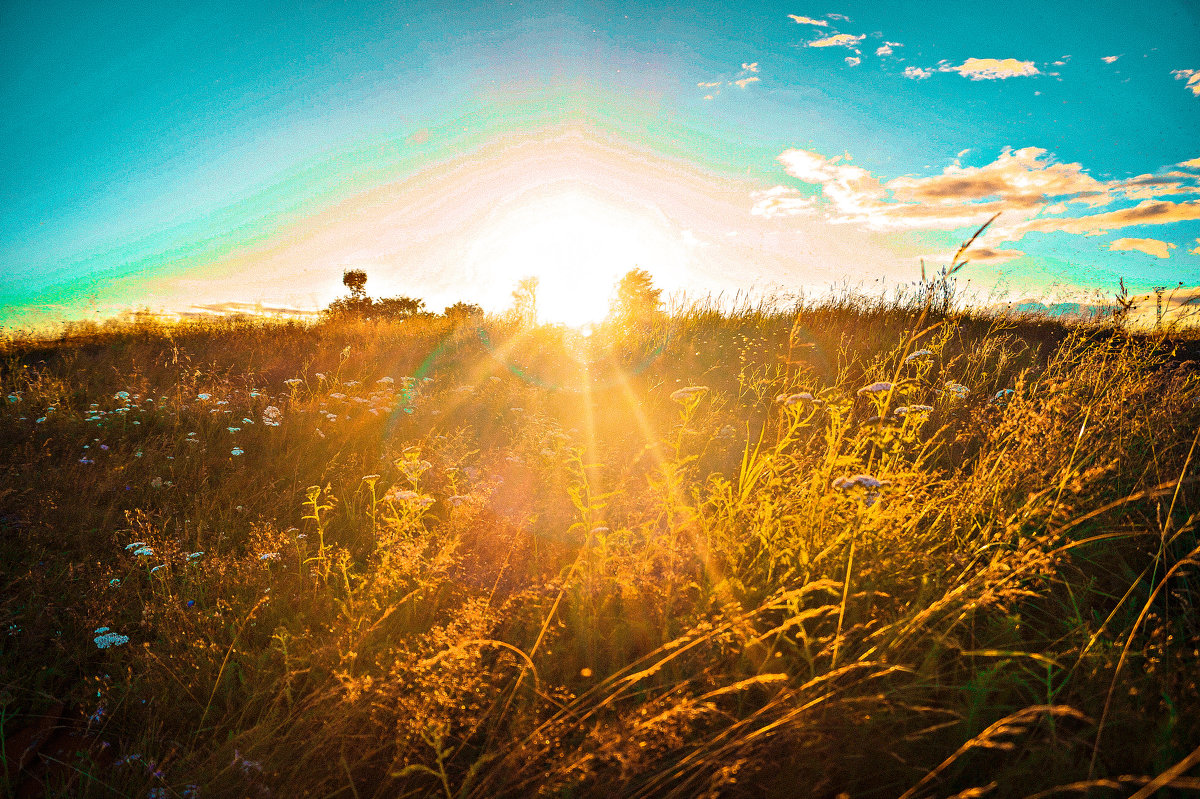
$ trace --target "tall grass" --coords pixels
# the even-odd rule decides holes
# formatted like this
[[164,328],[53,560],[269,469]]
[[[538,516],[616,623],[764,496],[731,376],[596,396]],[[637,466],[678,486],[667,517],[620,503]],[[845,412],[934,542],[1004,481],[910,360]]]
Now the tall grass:
[[0,364],[1,723],[7,792],[54,796],[1046,796],[1198,789],[1200,634],[1194,584],[1200,379],[1193,340],[1133,336],[1114,328],[977,318],[913,298],[890,302],[852,297],[793,306],[697,307],[584,336],[559,328],[522,329],[496,319],[476,328],[437,319],[309,325],[246,321],[78,328],[54,339],[6,341]]

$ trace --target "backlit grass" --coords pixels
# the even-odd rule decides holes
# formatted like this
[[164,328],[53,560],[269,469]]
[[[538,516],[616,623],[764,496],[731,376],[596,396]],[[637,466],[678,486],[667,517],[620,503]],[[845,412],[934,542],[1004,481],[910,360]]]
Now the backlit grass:
[[563,328],[523,329],[497,318],[475,325],[435,318],[312,325],[243,321],[80,328],[56,338],[7,340],[0,369],[0,660],[6,791],[49,796],[734,796],[1081,796],[1122,796],[1164,784],[1176,791],[1200,790],[1200,611],[1196,604],[1200,373],[1194,340],[1134,336],[1114,329],[924,313],[918,305],[850,298],[783,309],[701,307],[583,336]]

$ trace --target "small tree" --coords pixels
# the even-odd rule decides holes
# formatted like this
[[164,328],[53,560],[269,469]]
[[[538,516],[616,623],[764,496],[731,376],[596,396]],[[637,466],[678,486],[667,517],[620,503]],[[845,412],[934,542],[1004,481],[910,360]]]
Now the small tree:
[[448,319],[459,322],[483,316],[485,311],[478,305],[460,301],[446,307],[443,312],[443,316]]
[[406,318],[416,315],[424,309],[424,301],[416,298],[401,296],[381,299],[374,301],[369,310],[371,318],[381,320]]
[[367,280],[367,274],[362,269],[353,269],[344,271],[343,278],[343,283],[350,291],[351,297],[357,300],[361,300],[365,298],[365,287]]
[[652,275],[645,269],[636,268],[627,272],[617,284],[615,302],[612,310],[614,318],[632,320],[654,314],[660,308],[662,290],[654,287]]
[[538,278],[530,276],[520,280],[512,293],[513,303],[512,313],[521,324],[532,326],[537,322],[537,290],[540,282]]

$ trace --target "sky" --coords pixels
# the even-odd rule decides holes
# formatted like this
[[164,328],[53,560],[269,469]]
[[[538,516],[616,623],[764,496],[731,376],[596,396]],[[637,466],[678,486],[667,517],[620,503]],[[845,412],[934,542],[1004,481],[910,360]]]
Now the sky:
[[343,270],[363,268],[371,296],[416,296],[436,310],[459,300],[501,311],[521,277],[538,276],[540,307],[546,321],[579,322],[602,316],[617,278],[633,267],[645,268],[662,288],[692,296],[894,289],[946,264],[960,242],[996,213],[1000,215],[977,242],[959,283],[979,300],[1111,295],[1122,279],[1132,292],[1200,283],[1200,6],[1194,2],[887,2],[692,3],[674,9],[637,3],[509,2],[449,6],[431,3],[278,2],[110,4],[42,0],[0,4],[0,307],[0,326],[110,316],[131,308],[180,311],[245,303],[312,310],[343,294]]

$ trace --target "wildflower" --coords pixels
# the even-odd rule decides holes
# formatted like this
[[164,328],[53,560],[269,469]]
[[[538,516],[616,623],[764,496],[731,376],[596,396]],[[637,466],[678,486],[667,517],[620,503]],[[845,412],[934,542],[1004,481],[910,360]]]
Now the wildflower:
[[205,551],[197,551],[191,553],[186,556],[189,561],[197,561],[205,555]]
[[904,363],[909,363],[913,361],[930,357],[933,355],[933,351],[926,349],[922,349],[913,352],[904,358]]
[[333,392],[328,395],[330,399],[338,400],[342,400],[346,398],[346,394],[339,392]]
[[460,507],[468,501],[468,497],[463,495],[452,495],[445,500],[453,507]]
[[610,527],[600,525],[593,528],[590,532],[591,536],[592,535],[600,536],[610,534]]
[[242,424],[253,425],[254,421],[248,417],[244,417],[241,421]]
[[134,556],[143,557],[147,557],[155,555],[153,549],[147,546],[143,546],[133,552]]
[[152,568],[150,571],[150,575],[154,575],[158,573],[162,570],[166,568],[166,564],[162,564]]
[[385,376],[376,381],[377,384],[385,385],[390,386],[394,385],[394,379],[389,376]]
[[96,636],[93,640],[98,649],[106,649],[110,647],[121,646],[129,641],[129,637],[112,631],[107,627],[101,627],[96,629]]
[[343,383],[344,387],[350,388],[357,387],[361,383],[355,380],[351,380]]
[[303,383],[303,380],[299,378],[291,378],[284,381],[286,385],[293,387],[297,386]]
[[130,392],[122,390],[118,392],[114,395],[114,399],[124,402],[130,400]]
[[128,551],[144,547],[146,546],[146,542],[139,541],[128,544],[123,548]]
[[776,399],[786,406],[793,406],[803,401],[811,402],[815,400],[810,392],[802,392],[789,395],[781,395],[782,399]]
[[279,552],[267,552],[259,555],[259,561],[278,561],[281,557]]
[[41,416],[35,420],[35,424],[36,423],[40,424],[45,422],[47,418],[46,416]]
[[156,476],[151,480],[150,484],[152,488],[158,489],[162,487],[164,483],[161,476]]
[[7,397],[7,401],[11,404],[15,404],[20,401],[20,397],[15,394],[9,394]]
[[362,477],[362,481],[372,482],[376,481],[380,479],[380,474],[369,474]]
[[139,458],[143,457],[143,452],[139,450],[134,455],[135,458]]
[[326,377],[324,373],[317,372],[316,374],[315,372],[315,376],[319,381],[323,381],[327,378]]
[[202,401],[208,401],[212,396],[208,393],[199,393],[197,396],[197,400]]
[[431,463],[426,460],[414,461],[416,460],[406,460],[397,464],[408,478],[414,480],[426,471],[431,468]]
[[415,500],[419,497],[417,492],[410,490],[398,490],[393,487],[385,496],[385,500],[392,502],[407,502]]
[[873,394],[887,392],[893,390],[893,383],[881,381],[859,389],[857,393],[860,396],[869,394]]
[[262,421],[264,425],[273,426],[279,426],[283,417],[282,411],[276,406],[270,405],[262,410]]
[[227,432],[232,433],[240,432],[241,428],[239,427],[227,427]]
[[670,395],[670,399],[676,402],[685,404],[694,398],[708,391],[708,386],[690,386],[678,389]]
[[886,481],[882,481],[868,474],[859,474],[852,477],[841,477],[834,480],[832,484],[833,487],[841,490],[849,490],[857,486],[873,491],[887,484]]
[[909,406],[904,406],[896,408],[894,412],[897,416],[904,417],[911,413],[924,412],[929,412],[933,410],[932,406],[926,405],[913,405]]
[[[248,774],[252,771],[262,772],[262,768],[261,763],[243,758],[239,751],[235,749],[233,765],[238,765],[244,774]],[[345,349],[348,351],[349,347]]]
[[1014,390],[1010,388],[1006,388],[998,391],[993,398],[992,402],[994,403],[1001,404],[1007,401],[1014,392]]
[[965,398],[969,393],[969,389],[959,383],[952,381],[945,382],[945,387],[948,393],[952,394],[955,398],[960,399]]
[[231,451],[231,455],[236,457],[244,454],[244,450],[239,447],[234,447]]
[[103,706],[98,706],[94,713],[90,715],[88,719],[89,723],[96,724],[101,722],[106,712]]
[[324,439],[326,436],[319,428],[315,428],[315,432],[320,439]]
[[119,586],[121,582],[119,578],[112,578],[109,582],[109,587],[114,587]]
[[82,457],[84,458],[79,459],[79,463],[86,465],[90,465],[94,464],[94,460],[90,459],[86,457]]
[[721,439],[732,439],[736,437],[737,430],[731,425],[725,425],[716,433],[716,438]]

